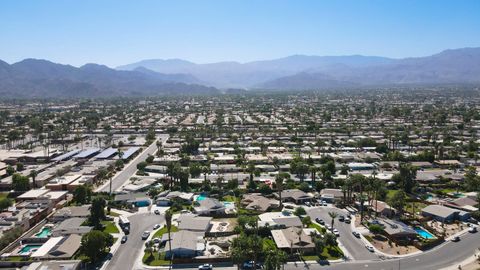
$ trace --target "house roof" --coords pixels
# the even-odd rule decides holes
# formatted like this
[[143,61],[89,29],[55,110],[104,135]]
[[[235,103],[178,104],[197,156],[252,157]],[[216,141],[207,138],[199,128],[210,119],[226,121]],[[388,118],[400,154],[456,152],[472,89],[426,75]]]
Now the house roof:
[[[185,230],[181,230],[183,231],[179,231],[172,234],[172,238],[171,243],[172,250],[177,249],[191,250],[195,251],[197,248],[197,236],[198,235],[193,232]],[[167,243],[167,248],[168,246],[168,241]]]
[[423,212],[436,216],[444,218],[446,218],[450,216],[455,213],[459,212],[459,210],[458,210],[440,205],[430,205],[422,209],[422,213]]
[[291,198],[295,200],[309,199],[311,196],[304,192],[298,189],[288,189],[290,190],[285,190],[281,192],[282,199]]
[[292,228],[288,228],[280,230],[272,230],[271,232],[275,242],[278,248],[312,248],[315,246],[313,242],[312,237],[306,233],[303,229],[291,227]]
[[178,219],[178,224],[179,222],[178,228],[181,230],[197,231],[201,231],[205,232],[209,229],[210,223],[212,219],[211,217],[201,217],[196,215],[188,214],[182,214]]
[[279,225],[283,225],[287,227],[302,227],[303,224],[302,223],[299,217],[295,216],[285,216],[287,217],[274,218],[272,219],[275,224]]
[[387,219],[379,219],[380,223],[384,226],[384,230],[388,235],[395,236],[405,236],[409,235],[413,236],[417,234],[415,230],[404,223],[400,221],[393,220]]

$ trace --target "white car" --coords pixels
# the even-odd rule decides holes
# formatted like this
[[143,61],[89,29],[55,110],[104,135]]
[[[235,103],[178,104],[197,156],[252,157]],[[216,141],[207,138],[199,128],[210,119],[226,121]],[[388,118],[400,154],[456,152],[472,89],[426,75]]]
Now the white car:
[[213,268],[214,267],[210,264],[205,264],[201,265],[197,268],[200,270],[212,270]]
[[368,249],[367,250],[371,251],[369,252],[374,252],[374,250],[373,246],[368,245],[364,246]]
[[153,230],[155,230],[159,228],[160,228],[160,224],[155,224],[153,228]]
[[477,231],[477,227],[475,226],[471,226],[473,227],[470,227],[468,231],[471,233],[476,233]]
[[333,229],[333,233],[338,237],[340,236],[340,234],[338,230],[337,229]]

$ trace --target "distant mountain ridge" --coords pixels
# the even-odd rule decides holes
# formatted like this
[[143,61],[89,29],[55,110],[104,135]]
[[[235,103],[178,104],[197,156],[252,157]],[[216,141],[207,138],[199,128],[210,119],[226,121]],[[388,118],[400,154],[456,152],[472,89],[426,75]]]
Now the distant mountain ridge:
[[146,60],[113,69],[100,64],[87,64],[78,68],[70,65],[57,64],[46,60],[28,59],[11,64],[0,60],[0,95],[4,98],[16,98],[89,97],[134,96],[175,95],[202,95],[217,94],[222,92],[238,94],[243,93],[243,88],[250,91],[263,90],[306,90],[387,86],[447,84],[480,84],[480,48],[464,48],[444,51],[427,57],[396,59],[382,57],[354,55],[348,56],[317,56],[295,55],[278,59],[257,61],[245,63],[231,62],[223,62],[204,64],[197,64],[180,59],[158,60]]
[[249,62],[243,64],[236,62],[222,62],[206,64],[197,64],[187,61],[178,59],[162,60],[146,60],[131,64],[117,67],[121,70],[131,70],[139,67],[143,67],[166,74],[173,73],[184,73],[191,74],[208,85],[223,88],[275,89],[319,89],[337,87],[353,87],[373,85],[435,84],[456,83],[480,83],[480,48],[463,48],[444,51],[430,56],[413,58],[395,59],[383,57],[354,55],[348,56],[318,56],[296,55],[278,59]]
[[41,98],[58,97],[93,97],[126,96],[175,95],[218,94],[218,90],[214,88],[196,84],[198,80],[190,74],[162,74],[143,68],[133,71],[120,71],[96,64],[87,64],[79,68],[68,65],[57,64],[45,60],[27,59],[10,65],[0,61],[0,93],[2,97],[21,98],[37,97]]

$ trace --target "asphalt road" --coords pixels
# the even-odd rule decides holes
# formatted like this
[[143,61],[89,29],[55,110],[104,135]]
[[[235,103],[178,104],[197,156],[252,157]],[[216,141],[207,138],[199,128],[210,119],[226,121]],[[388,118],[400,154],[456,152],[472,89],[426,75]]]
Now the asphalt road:
[[[137,169],[137,164],[145,160],[149,155],[154,155],[157,149],[156,142],[156,140],[149,146],[133,160],[133,161],[126,165],[122,171],[114,176],[112,180],[112,191],[118,190],[124,183],[130,179],[130,177],[134,175]],[[157,136],[158,140],[162,140],[163,143],[168,139],[169,135],[167,134],[161,134]],[[97,191],[109,192],[110,188],[108,183]]]
[[[339,231],[340,235],[338,239],[347,250],[351,257],[348,259],[359,260],[379,260],[379,257],[366,249],[363,241],[357,238],[352,235],[351,225],[340,221],[336,217],[333,227]],[[307,213],[311,218],[313,222],[318,218],[323,219],[325,223],[331,225],[331,219],[327,213],[332,211],[335,212],[339,215],[343,215],[345,216],[347,212],[333,207],[320,207],[307,209]]]
[[113,257],[108,265],[107,269],[116,270],[127,270],[135,269],[135,265],[139,256],[140,256],[144,249],[145,240],[141,240],[141,233],[147,230],[153,233],[153,226],[156,224],[162,224],[165,220],[163,215],[156,215],[150,212],[151,213],[147,213],[137,214],[133,215],[128,218],[130,222],[130,234],[128,235],[128,239],[126,243],[122,244],[114,254]]

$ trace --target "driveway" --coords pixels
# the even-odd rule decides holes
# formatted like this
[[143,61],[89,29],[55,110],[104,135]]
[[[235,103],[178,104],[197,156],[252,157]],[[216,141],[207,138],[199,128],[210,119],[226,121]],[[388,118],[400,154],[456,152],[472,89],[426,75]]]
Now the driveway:
[[[350,255],[352,260],[379,260],[378,256],[370,252],[366,249],[363,241],[353,236],[350,224],[345,223],[339,221],[337,217],[334,223],[334,227],[339,231],[340,235],[338,239],[341,243],[347,250]],[[323,219],[327,224],[331,225],[331,219],[328,214],[328,212],[336,212],[339,216],[348,214],[346,211],[333,207],[325,206],[317,207],[306,209],[307,213],[311,218],[313,222],[318,218]]]

